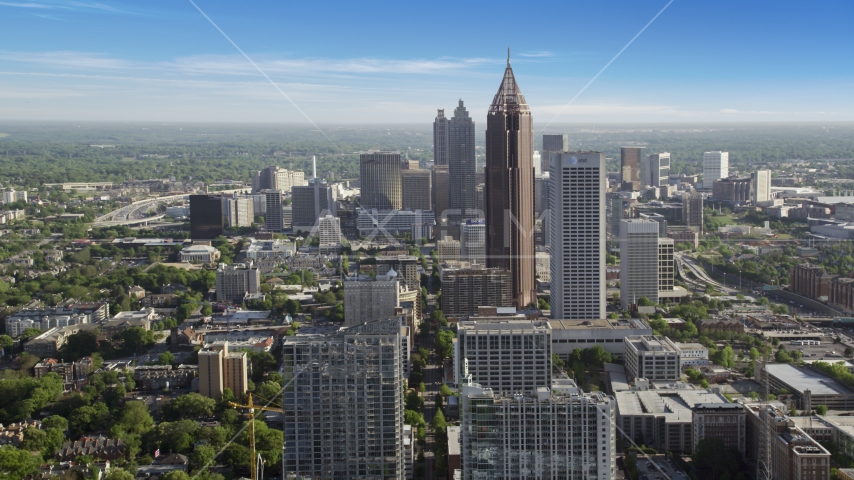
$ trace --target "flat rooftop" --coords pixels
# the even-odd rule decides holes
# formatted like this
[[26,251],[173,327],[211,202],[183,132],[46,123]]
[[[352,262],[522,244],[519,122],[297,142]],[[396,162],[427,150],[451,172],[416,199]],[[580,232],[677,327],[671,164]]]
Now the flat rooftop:
[[810,390],[812,395],[852,395],[854,393],[838,380],[825,376],[813,371],[796,367],[789,364],[769,364],[764,367],[768,373],[795,389],[798,393],[802,394],[806,390]]
[[458,323],[458,330],[464,330],[471,333],[484,333],[492,331],[534,330],[546,331],[550,330],[550,322],[538,320],[514,319],[498,319],[487,321],[482,320],[474,321],[462,321]]
[[640,319],[617,319],[613,320],[607,319],[592,319],[590,320],[551,320],[548,322],[553,330],[590,329],[650,329]]
[[706,390],[654,390],[615,392],[614,396],[617,401],[618,412],[620,416],[649,414],[664,417],[666,422],[688,423],[692,422],[692,413],[691,406],[699,404],[707,405],[720,404],[728,404],[727,400],[719,394]]

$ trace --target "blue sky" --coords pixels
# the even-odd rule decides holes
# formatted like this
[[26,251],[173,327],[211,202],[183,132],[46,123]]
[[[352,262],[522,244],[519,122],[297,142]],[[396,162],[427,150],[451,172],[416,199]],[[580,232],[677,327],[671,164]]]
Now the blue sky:
[[336,123],[430,123],[437,108],[452,109],[461,97],[476,119],[482,119],[500,81],[508,45],[512,48],[513,68],[539,128],[550,122],[602,122],[817,121],[854,120],[854,31],[850,27],[854,6],[850,1],[802,2],[758,2],[675,0],[569,107],[562,108],[667,4],[667,0],[579,2],[396,2],[194,1],[303,111],[294,107],[186,0],[132,2],[107,0],[0,0],[0,120],[220,121],[231,122]]

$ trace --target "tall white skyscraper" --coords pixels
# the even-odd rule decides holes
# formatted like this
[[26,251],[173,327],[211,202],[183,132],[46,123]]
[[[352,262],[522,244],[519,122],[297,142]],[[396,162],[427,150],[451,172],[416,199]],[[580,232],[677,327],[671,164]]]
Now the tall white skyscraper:
[[713,151],[704,153],[703,162],[704,169],[703,172],[703,185],[705,189],[712,189],[715,180],[728,177],[729,175],[728,169],[729,157],[729,152]]
[[605,259],[606,213],[605,195],[606,185],[606,162],[604,154],[597,152],[578,153],[550,153],[550,201],[551,219],[549,227],[551,310],[553,319],[605,319]]
[[542,161],[542,157],[539,151],[534,151],[533,155],[533,159],[534,171],[535,177],[542,175],[543,171]]
[[656,187],[667,186],[669,183],[670,163],[671,157],[670,153],[664,152],[650,155],[647,161],[650,178],[649,179],[649,185]]
[[658,304],[659,278],[659,227],[657,222],[643,219],[626,219],[620,221],[619,245],[620,249],[620,293],[622,309],[627,309],[641,298],[644,297]]
[[751,174],[754,185],[754,199],[753,197],[754,204],[771,200],[771,182],[772,174],[770,170],[759,170]]

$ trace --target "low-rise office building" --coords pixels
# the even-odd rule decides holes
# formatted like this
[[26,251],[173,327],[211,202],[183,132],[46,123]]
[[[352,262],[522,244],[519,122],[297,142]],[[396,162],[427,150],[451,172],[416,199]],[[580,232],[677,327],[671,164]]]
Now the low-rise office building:
[[552,352],[567,361],[575,348],[584,349],[591,348],[596,345],[600,345],[613,356],[623,359],[625,351],[625,344],[624,339],[629,336],[652,335],[652,329],[642,319],[632,319],[564,320],[549,320],[552,330]]
[[795,399],[798,409],[808,411],[814,409],[816,405],[824,405],[833,410],[847,410],[854,409],[854,392],[838,380],[822,374],[816,371],[788,364],[766,364],[756,363],[754,376],[760,383],[768,380],[770,391],[776,394],[783,388]]
[[681,373],[681,352],[674,342],[663,336],[644,335],[625,337],[625,360],[627,375],[630,381],[639,378],[645,378],[651,381],[679,381]]
[[192,245],[182,249],[179,253],[178,258],[179,262],[202,263],[207,264],[217,262],[221,256],[221,252],[217,249],[209,245]]
[[617,424],[629,438],[662,451],[669,451],[689,454],[693,452],[694,440],[692,409],[696,404],[727,404],[728,402],[721,394],[706,390],[698,390],[689,385],[673,385],[681,388],[673,388],[649,390],[645,388],[615,392],[617,408]]

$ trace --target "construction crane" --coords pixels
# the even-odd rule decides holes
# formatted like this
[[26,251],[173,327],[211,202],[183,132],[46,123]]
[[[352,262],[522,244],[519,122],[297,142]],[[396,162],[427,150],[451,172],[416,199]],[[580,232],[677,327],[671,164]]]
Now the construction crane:
[[255,410],[284,413],[282,408],[257,405],[253,403],[253,395],[249,392],[247,404],[241,404],[234,402],[229,402],[229,405],[235,408],[247,408],[249,411],[249,445],[250,467],[250,480],[258,480],[256,451],[255,448],[255,439],[254,418]]

